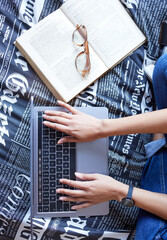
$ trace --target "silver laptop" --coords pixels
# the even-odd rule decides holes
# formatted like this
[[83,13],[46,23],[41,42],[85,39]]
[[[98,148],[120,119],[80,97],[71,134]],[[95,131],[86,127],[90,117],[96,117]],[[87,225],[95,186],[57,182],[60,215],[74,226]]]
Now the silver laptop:
[[[62,187],[58,179],[62,178],[75,179],[74,171],[85,173],[99,173],[107,175],[108,173],[108,138],[99,139],[95,141],[84,143],[72,143],[56,144],[59,138],[61,138],[64,134],[56,131],[43,125],[43,120],[42,115],[45,110],[49,110],[68,111],[60,107],[35,107],[31,106],[31,177],[32,181],[31,188],[31,211],[32,217],[65,217],[106,215],[109,211],[109,202],[105,202],[89,207],[75,211],[71,210],[71,206],[75,204],[72,202],[63,202],[59,200],[60,195],[56,193],[56,188]],[[83,112],[99,118],[108,118],[108,112],[106,108],[102,107],[78,107],[78,109]],[[67,187],[69,186],[62,186]]]

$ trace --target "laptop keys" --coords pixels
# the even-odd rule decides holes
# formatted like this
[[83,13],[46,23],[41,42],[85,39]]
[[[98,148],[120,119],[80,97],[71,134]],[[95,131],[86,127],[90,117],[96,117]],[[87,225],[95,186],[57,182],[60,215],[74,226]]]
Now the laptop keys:
[[50,202],[50,212],[55,212],[57,210],[56,206],[56,202]]
[[40,139],[38,142],[38,202],[38,212],[52,212],[71,211],[71,207],[74,203],[60,201],[59,198],[62,194],[56,194],[56,189],[61,187],[71,189],[73,189],[67,185],[62,185],[58,179],[64,178],[71,179],[75,179],[74,172],[75,172],[76,144],[74,143],[65,143],[60,145],[56,145],[57,141],[62,137],[66,135],[61,132],[58,132],[53,129],[47,127],[43,125],[42,114],[39,114],[38,125],[39,132],[38,133],[38,139]]
[[57,211],[63,211],[64,209],[63,208],[63,204],[61,200],[58,200],[57,203]]

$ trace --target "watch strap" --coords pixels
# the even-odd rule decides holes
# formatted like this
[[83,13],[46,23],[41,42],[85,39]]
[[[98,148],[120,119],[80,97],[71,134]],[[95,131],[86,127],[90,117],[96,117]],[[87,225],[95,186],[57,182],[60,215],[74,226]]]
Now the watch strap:
[[132,199],[133,188],[133,184],[132,186],[130,183],[128,192],[127,197],[128,199]]
[[129,187],[127,196],[122,199],[121,202],[124,206],[129,207],[133,207],[135,204],[134,200],[132,200],[133,187],[134,186],[130,184]]

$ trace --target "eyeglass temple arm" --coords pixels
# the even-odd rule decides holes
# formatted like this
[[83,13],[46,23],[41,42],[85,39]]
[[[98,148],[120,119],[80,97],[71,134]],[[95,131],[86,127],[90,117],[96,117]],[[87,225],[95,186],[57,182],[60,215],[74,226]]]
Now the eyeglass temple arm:
[[85,32],[83,31],[82,30],[78,24],[77,23],[76,30],[78,31],[85,41],[86,43],[87,39],[87,31],[85,27],[86,32],[85,30]]
[[88,56],[89,54],[89,49],[88,42],[87,40],[84,44],[84,51],[85,51]]
[[84,51],[87,55],[88,56],[86,60],[85,68],[82,73],[83,78],[86,74],[87,73],[89,72],[91,67],[90,63],[89,50],[88,42],[86,41],[84,44]]

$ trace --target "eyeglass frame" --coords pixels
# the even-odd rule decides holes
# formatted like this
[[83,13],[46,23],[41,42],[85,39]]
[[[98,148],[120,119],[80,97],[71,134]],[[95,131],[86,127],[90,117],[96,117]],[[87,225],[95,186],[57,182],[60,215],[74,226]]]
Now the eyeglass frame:
[[[91,66],[90,60],[89,49],[87,37],[87,28],[83,25],[76,24],[76,29],[75,29],[72,35],[72,40],[74,44],[80,47],[84,47],[84,51],[81,52],[76,56],[75,61],[75,66],[78,72],[81,72],[82,77],[84,77],[90,72]],[[78,69],[77,64],[77,58],[83,54],[86,54],[87,58],[86,59],[86,64],[84,69],[82,70]],[[77,30],[85,40],[84,43],[80,44],[76,43],[74,40],[74,35]],[[85,28],[86,31],[85,32],[83,37],[83,32],[81,31],[81,27]],[[79,30],[80,28],[80,32]]]

